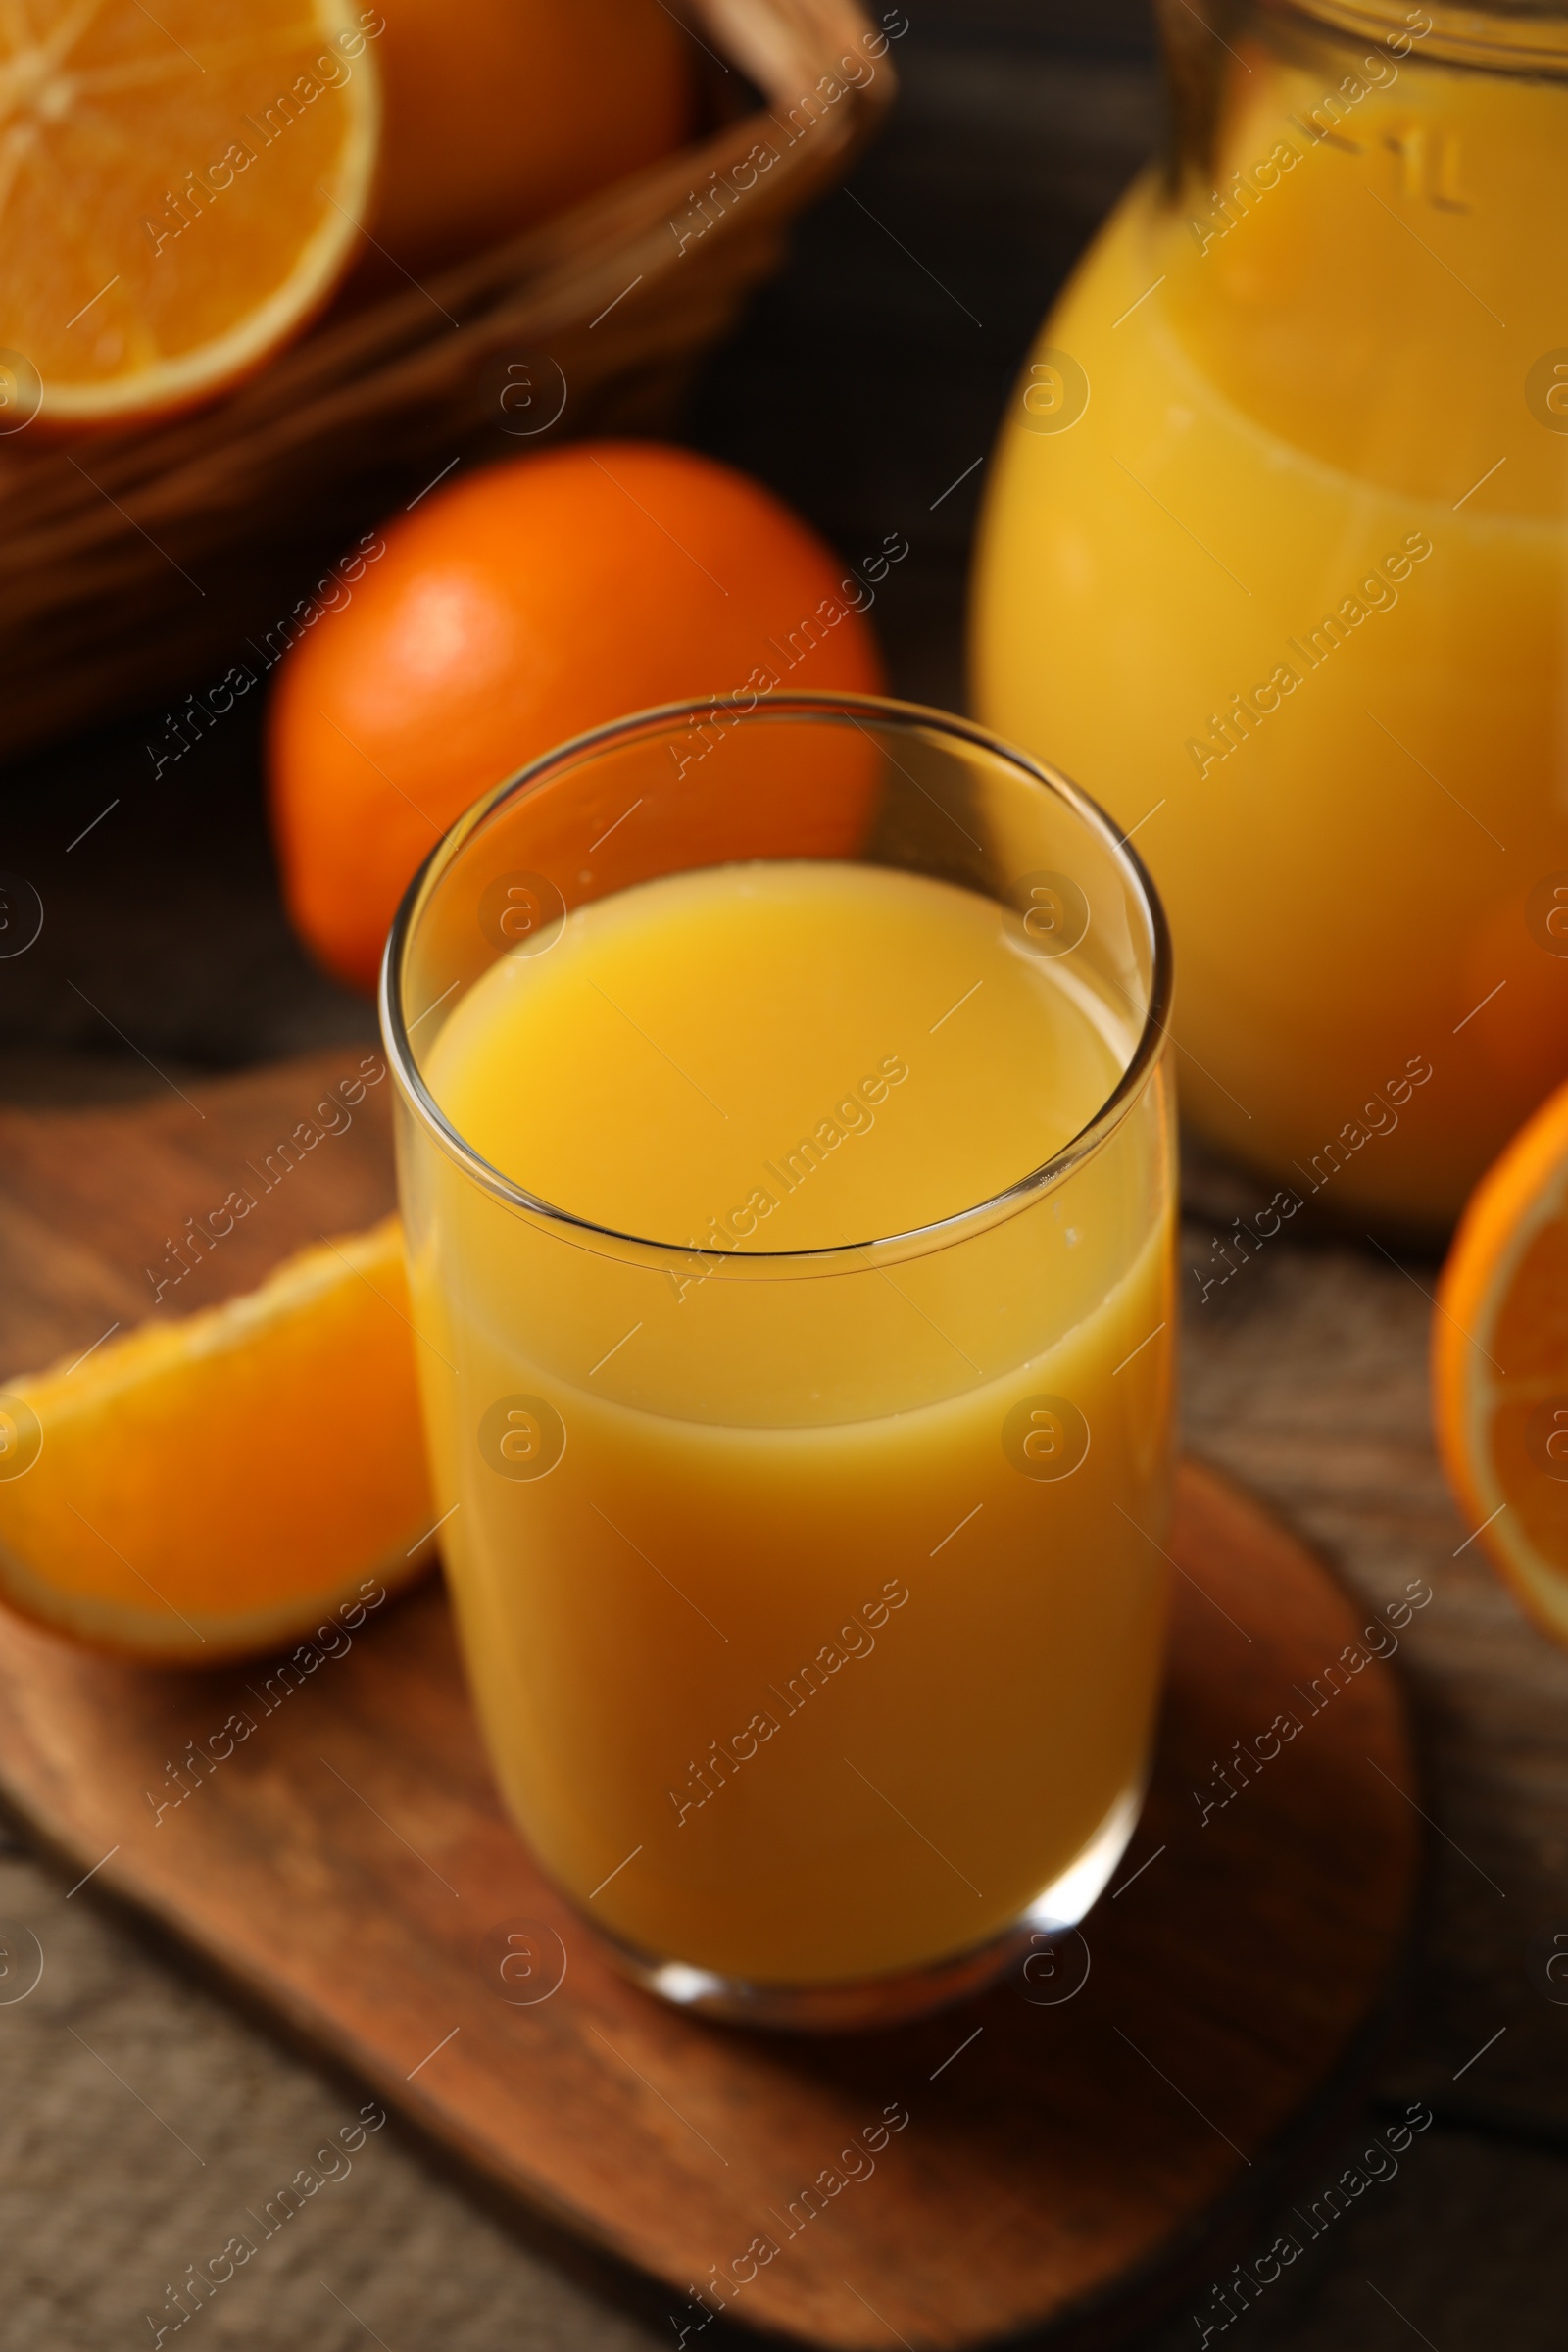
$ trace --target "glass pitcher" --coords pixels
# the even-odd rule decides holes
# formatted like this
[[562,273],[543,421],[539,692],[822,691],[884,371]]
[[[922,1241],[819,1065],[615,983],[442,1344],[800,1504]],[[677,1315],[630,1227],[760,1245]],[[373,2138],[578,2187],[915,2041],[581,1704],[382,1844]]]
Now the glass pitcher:
[[1213,1139],[1301,1199],[1439,1229],[1514,1128],[1568,1067],[1568,12],[1544,8],[1413,8],[1355,0],[1158,0],[1171,100],[1171,151],[1123,199],[1052,314],[1013,398],[987,488],[971,622],[976,710],[988,725],[1061,763],[1133,836],[1168,906],[1183,974],[1175,1034],[1184,1112]]

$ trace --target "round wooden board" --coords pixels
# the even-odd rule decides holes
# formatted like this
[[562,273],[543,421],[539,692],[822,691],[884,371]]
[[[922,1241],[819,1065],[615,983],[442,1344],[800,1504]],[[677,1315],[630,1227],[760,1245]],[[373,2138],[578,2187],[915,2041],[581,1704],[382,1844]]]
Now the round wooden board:
[[[1313,2146],[1363,2065],[1407,1935],[1421,1851],[1409,1730],[1397,1678],[1361,1641],[1368,1617],[1298,1541],[1235,1487],[1187,1464],[1172,1542],[1177,1596],[1167,1700],[1151,1797],[1124,1865],[1082,1930],[966,2005],[899,2032],[804,2043],[703,2026],[627,1985],[533,1865],[502,1814],[478,1744],[438,1586],[376,1613],[346,1653],[269,1705],[266,1669],[204,1676],[148,1672],[85,1654],[14,1618],[0,1617],[0,1790],[71,1867],[159,1921],[554,2231],[586,2243],[643,2287],[677,2341],[696,2341],[710,2300],[739,2325],[817,2346],[951,2348],[1039,2329],[1056,2342],[1115,2343],[1180,2294],[1206,2306],[1208,2278],[1267,2242]],[[276,1071],[209,1090],[198,1156],[172,1160],[160,1112],[93,1114],[93,1185],[74,1184],[85,1139],[70,1117],[31,1118],[0,1171],[0,1292],[24,1248],[33,1320],[92,1320],[87,1236],[108,1285],[137,1266],[128,1210],[123,1270],[111,1234],[116,1200],[169,1231],[206,1200],[219,1159],[248,1155],[295,1083]],[[501,1998],[495,1931],[523,1918],[562,1938],[566,1975],[548,1999],[517,2007]],[[171,1760],[237,1711],[256,1727],[182,1805],[156,1816]],[[309,1216],[337,1230],[333,1164],[321,1153]],[[58,1311],[38,1235],[45,1206],[61,1233]],[[373,1190],[381,1177],[344,1152],[340,1182]]]

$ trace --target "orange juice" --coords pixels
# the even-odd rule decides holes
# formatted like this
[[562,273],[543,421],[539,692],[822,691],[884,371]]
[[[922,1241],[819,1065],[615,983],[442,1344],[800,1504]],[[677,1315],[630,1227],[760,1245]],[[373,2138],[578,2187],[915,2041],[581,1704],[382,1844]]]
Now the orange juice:
[[549,1212],[509,1206],[443,1150],[404,1138],[404,1204],[439,1506],[468,1668],[503,1791],[543,1864],[595,1921],[636,1952],[764,1986],[847,1984],[914,1969],[987,1944],[1051,1889],[1068,1918],[1092,1898],[1131,1830],[1145,1774],[1163,1642],[1170,1410],[1169,1136],[1158,1065],[1105,1144],[1060,1183],[959,1231],[963,1215],[1044,1165],[1097,1116],[1131,1057],[1128,1005],[977,890],[887,866],[781,859],[662,875],[574,906],[542,951],[502,955],[451,1008],[422,1064],[434,1106],[478,1156]]
[[[1568,743],[1563,720],[1568,610],[1568,357],[1561,224],[1568,215],[1568,82],[1485,70],[1424,11],[1359,10],[1374,29],[1357,39],[1254,7],[1211,50],[1211,116],[1186,124],[1173,188],[1150,175],[1124,201],[1051,318],[1013,406],[989,486],[973,609],[973,676],[985,721],[1059,761],[1134,834],[1168,906],[1183,971],[1178,1036],[1183,1103],[1210,1134],[1305,1198],[1441,1223],[1531,1105],[1568,1069]],[[1549,25],[1515,20],[1518,44],[1559,38]],[[1475,40],[1499,19],[1468,14]]]

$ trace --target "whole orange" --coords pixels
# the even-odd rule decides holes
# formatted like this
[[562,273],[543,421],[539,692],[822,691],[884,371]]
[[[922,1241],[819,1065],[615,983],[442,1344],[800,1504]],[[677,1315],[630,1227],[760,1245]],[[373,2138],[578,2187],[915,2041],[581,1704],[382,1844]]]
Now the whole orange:
[[[879,692],[884,679],[874,639],[860,610],[871,596],[814,533],[764,488],[715,462],[664,445],[605,440],[499,464],[434,494],[383,532],[384,550],[282,662],[270,711],[270,762],[273,828],[288,909],[301,936],[327,968],[354,987],[372,989],[388,925],[409,880],[445,829],[482,793],[571,735],[642,708],[681,698],[800,688]],[[803,808],[800,855],[849,849],[853,827],[826,804],[869,784],[824,774],[802,778],[802,798],[824,803],[826,831]]]
[[446,0],[377,0],[384,30],[374,43],[383,85],[383,133],[372,226],[376,241],[415,273],[514,233],[679,147],[690,131],[694,104],[692,40],[659,0],[466,0],[459,11]]

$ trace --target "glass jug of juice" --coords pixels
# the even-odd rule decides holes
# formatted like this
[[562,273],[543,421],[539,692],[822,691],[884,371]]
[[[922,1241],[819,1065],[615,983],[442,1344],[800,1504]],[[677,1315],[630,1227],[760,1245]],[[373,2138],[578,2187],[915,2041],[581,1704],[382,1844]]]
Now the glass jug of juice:
[[1159,0],[1174,121],[1170,157],[1132,187],[1053,312],[1013,399],[988,485],[975,583],[972,654],[978,715],[1001,733],[1058,760],[1134,837],[1169,908],[1183,977],[1175,1032],[1184,1110],[1200,1130],[1305,1201],[1440,1228],[1510,1132],[1568,1068],[1568,13],[1527,5],[1460,10],[1336,0]]

